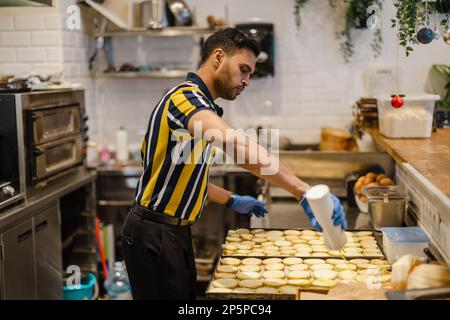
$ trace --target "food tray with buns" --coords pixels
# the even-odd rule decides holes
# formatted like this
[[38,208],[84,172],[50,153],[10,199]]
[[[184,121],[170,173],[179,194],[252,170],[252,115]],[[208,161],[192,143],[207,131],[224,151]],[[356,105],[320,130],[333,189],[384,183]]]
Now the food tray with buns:
[[251,257],[238,258],[234,257],[221,257],[214,269],[214,273],[206,291],[206,296],[211,299],[294,300],[298,295],[299,291],[306,292],[326,293],[339,282],[349,283],[357,281],[386,288],[390,288],[390,274],[391,266],[383,259],[352,259],[348,261],[334,258],[322,259],[312,257],[303,259],[296,257],[263,257],[259,258]]
[[[222,248],[222,256],[239,257],[292,257],[309,258],[313,257],[320,258],[341,258],[341,252],[336,250],[330,250],[326,247],[321,233],[313,230],[305,229],[289,229],[285,230],[277,229],[238,229],[229,231]],[[370,230],[354,230],[352,231],[346,231],[348,241],[342,251],[343,255],[347,259],[361,258],[384,259],[385,257],[372,231]]]

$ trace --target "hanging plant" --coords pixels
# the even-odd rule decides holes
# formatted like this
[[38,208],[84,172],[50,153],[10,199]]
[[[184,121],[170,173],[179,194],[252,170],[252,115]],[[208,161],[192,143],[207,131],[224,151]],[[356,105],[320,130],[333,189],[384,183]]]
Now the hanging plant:
[[297,28],[297,30],[299,30],[301,26],[301,10],[305,3],[309,1],[307,0],[294,0],[294,13],[295,21]]
[[[342,41],[340,47],[341,51],[346,62],[350,61],[354,53],[354,48],[352,35],[353,29],[363,29],[368,28],[368,21],[374,14],[378,14],[378,12],[367,12],[369,7],[373,5],[377,6],[380,12],[382,9],[382,0],[343,0],[349,2],[345,16],[345,26],[343,31],[337,33],[337,37]],[[380,55],[382,47],[382,35],[380,26],[376,26],[373,28],[371,25],[371,30],[375,29],[371,46],[374,53],[374,57],[378,57]],[[330,1],[330,5],[335,8],[336,5],[335,1]]]
[[417,28],[426,25],[428,21],[428,17],[435,12],[443,13],[447,10],[446,15],[440,22],[441,27],[447,24],[449,12],[448,13],[450,0],[437,0],[433,1],[429,0],[428,3],[415,0],[397,0],[394,4],[396,11],[395,19],[391,19],[392,24],[392,28],[398,27],[397,36],[399,40],[399,44],[405,48],[406,57],[414,50],[412,45],[419,43],[417,39]]

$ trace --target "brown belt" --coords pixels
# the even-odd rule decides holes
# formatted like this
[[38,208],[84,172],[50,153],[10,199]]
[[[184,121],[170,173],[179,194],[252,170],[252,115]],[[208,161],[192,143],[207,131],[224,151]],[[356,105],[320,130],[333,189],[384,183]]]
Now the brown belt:
[[191,225],[195,222],[188,220],[170,216],[156,212],[146,208],[144,208],[135,203],[132,208],[132,212],[142,218],[142,219],[169,225],[178,226],[186,226]]

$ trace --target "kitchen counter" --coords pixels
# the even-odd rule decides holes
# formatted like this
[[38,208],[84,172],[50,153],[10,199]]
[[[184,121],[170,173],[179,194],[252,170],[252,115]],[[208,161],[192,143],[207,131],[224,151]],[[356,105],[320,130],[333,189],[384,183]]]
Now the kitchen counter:
[[450,128],[446,129],[440,129],[436,132],[433,132],[431,138],[427,139],[393,139],[384,137],[378,130],[371,130],[369,131],[375,143],[392,157],[400,164],[407,162],[450,199]]

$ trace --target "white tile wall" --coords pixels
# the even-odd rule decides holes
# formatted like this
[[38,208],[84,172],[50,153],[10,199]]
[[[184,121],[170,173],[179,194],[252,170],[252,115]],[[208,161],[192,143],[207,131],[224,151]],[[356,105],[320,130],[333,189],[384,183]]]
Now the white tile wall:
[[44,17],[39,15],[18,15],[14,17],[14,26],[15,30],[25,30],[29,31],[44,30]]
[[94,80],[90,75],[87,62],[91,51],[88,37],[84,32],[84,27],[80,30],[67,30],[65,23],[67,18],[66,9],[68,5],[77,4],[76,0],[55,1],[56,6],[51,8],[28,8],[24,10],[20,8],[8,8],[0,12],[0,69],[2,73],[14,74],[18,76],[24,76],[32,72],[44,75],[52,74],[64,71],[64,80],[80,84],[85,88],[86,106],[91,119],[89,124],[92,134],[96,135],[95,116],[95,89]]
[[1,35],[1,39],[0,44],[2,47],[11,46],[11,47],[26,46],[30,45],[30,34],[27,32],[2,32]]
[[0,18],[0,31],[10,31],[14,29],[14,17],[10,16],[3,16],[1,17]]

